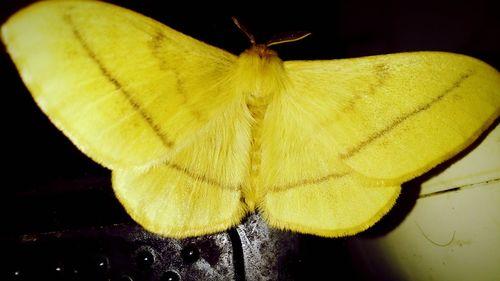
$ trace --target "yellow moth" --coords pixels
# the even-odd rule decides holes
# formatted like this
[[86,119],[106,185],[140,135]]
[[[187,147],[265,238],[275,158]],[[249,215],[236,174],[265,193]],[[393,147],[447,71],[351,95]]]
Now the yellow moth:
[[259,211],[271,226],[320,236],[335,237],[355,234],[371,226],[390,210],[399,194],[402,183],[422,174],[455,154],[475,140],[500,114],[500,75],[495,69],[480,61],[463,55],[435,52],[404,53],[351,59],[312,61],[282,61],[268,46],[255,44],[238,56],[203,43],[139,14],[106,3],[91,1],[50,1],[36,3],[12,16],[2,27],[2,39],[36,102],[58,128],[62,131],[88,156],[113,171],[113,188],[116,196],[133,219],[150,231],[171,237],[187,237],[223,231],[239,223],[248,212]]

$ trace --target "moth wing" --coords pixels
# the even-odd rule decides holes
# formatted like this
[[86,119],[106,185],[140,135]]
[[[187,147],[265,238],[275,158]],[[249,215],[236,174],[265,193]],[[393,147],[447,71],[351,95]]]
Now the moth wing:
[[170,237],[182,238],[192,236],[203,235],[225,230],[230,227],[238,224],[246,212],[245,206],[242,202],[241,188],[247,178],[248,170],[248,153],[250,145],[250,129],[249,125],[251,117],[246,113],[244,101],[240,101],[232,104],[223,115],[216,117],[207,128],[200,133],[196,142],[191,143],[183,148],[166,162],[155,166],[147,170],[137,169],[113,170],[113,188],[117,197],[131,217],[145,228],[150,231]]
[[500,115],[500,74],[490,66],[476,59],[462,55],[436,52],[415,52],[350,59],[326,61],[290,61],[285,63],[294,90],[304,96],[301,102],[318,116],[313,126],[315,131],[325,132],[332,144],[337,149],[341,160],[356,171],[365,176],[398,184],[421,174],[454,155],[470,144]]
[[224,91],[224,80],[235,59],[233,55],[195,40],[146,17],[116,6],[96,1],[47,1],[33,4],[13,16],[2,28],[2,38],[22,77],[37,103],[56,126],[66,134],[80,149],[97,162],[111,169],[121,169],[133,166],[147,167],[165,160],[196,138],[195,134],[228,104],[231,93]]
[[261,140],[261,157],[259,177],[253,181],[258,188],[256,198],[263,198],[257,202],[257,207],[270,225],[279,228],[328,237],[336,237],[354,234],[368,228],[385,215],[394,204],[400,190],[399,185],[386,185],[378,181],[365,177],[343,163],[327,131],[317,130],[314,124],[321,120],[312,104],[321,106],[321,100],[313,100],[307,103],[303,92],[296,92],[292,90],[282,95],[268,106],[262,127]]
[[314,181],[310,183],[297,185],[292,188],[278,189],[271,188],[259,206],[265,220],[273,227],[326,237],[339,237],[356,234],[369,228],[382,218],[394,205],[400,192],[400,186],[395,185],[381,186],[365,180],[362,176],[352,173],[339,178],[333,177],[323,181]]
[[270,224],[277,227],[324,236],[333,237],[354,234],[367,228],[380,219],[393,205],[399,193],[401,183],[428,170],[468,145],[498,116],[500,105],[500,79],[498,73],[486,64],[471,58],[454,54],[422,52],[328,61],[285,61],[288,80],[287,90],[269,105],[264,121],[262,136],[261,176],[258,180],[262,199],[258,206]]

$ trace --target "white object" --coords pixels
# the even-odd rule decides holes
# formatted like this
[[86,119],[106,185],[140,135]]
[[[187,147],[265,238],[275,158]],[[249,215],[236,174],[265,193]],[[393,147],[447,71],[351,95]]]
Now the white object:
[[360,235],[349,240],[350,249],[355,267],[365,275],[366,280],[387,280],[408,281],[439,280],[462,281],[500,281],[500,126],[496,126],[475,148],[437,175],[422,183],[420,194],[413,208],[398,226],[383,236],[375,237]]

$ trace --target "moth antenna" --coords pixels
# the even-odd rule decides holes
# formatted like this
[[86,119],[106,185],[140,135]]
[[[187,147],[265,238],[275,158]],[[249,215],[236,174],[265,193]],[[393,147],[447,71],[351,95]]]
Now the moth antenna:
[[248,30],[245,26],[240,23],[240,21],[235,17],[233,16],[231,17],[234,23],[247,37],[252,45],[253,46],[257,45],[256,44],[256,41],[254,35],[250,32]]
[[278,35],[272,38],[265,44],[266,46],[267,47],[279,44],[293,42],[304,39],[305,38],[312,34],[311,32],[299,31],[298,32],[294,32],[284,33]]

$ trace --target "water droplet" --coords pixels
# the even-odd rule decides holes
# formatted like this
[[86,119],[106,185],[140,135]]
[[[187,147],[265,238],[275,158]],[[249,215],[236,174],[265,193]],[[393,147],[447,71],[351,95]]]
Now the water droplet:
[[181,255],[185,263],[193,263],[197,261],[199,259],[200,255],[198,248],[193,244],[188,244],[190,245],[186,245],[181,252]]
[[180,277],[178,273],[174,271],[166,271],[162,276],[160,280],[161,281],[180,281]]

